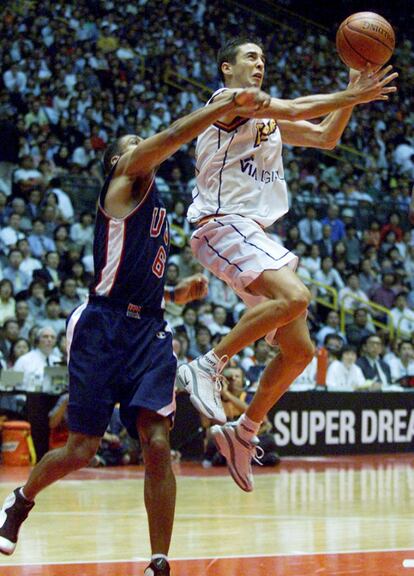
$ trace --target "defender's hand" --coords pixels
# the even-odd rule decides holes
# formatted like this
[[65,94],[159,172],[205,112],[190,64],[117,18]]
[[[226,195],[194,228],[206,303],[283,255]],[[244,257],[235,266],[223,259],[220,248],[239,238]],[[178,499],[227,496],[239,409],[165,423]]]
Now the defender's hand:
[[268,107],[271,101],[271,97],[266,93],[256,88],[249,88],[236,91],[233,96],[234,106],[235,104],[235,112],[239,115],[248,115]]
[[208,287],[209,281],[203,274],[197,274],[186,278],[179,282],[174,291],[175,298],[174,299],[177,304],[185,304],[191,301],[205,298],[208,293]]

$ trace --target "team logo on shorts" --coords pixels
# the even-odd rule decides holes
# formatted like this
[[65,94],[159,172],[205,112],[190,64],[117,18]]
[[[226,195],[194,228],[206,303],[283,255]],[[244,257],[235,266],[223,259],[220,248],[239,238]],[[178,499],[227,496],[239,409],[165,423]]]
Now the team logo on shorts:
[[129,303],[131,304],[128,304],[126,315],[133,318],[137,319],[141,319],[141,315],[140,314],[142,307],[134,304]]
[[164,339],[168,336],[167,335],[165,331],[159,331],[156,333],[156,337],[160,339]]

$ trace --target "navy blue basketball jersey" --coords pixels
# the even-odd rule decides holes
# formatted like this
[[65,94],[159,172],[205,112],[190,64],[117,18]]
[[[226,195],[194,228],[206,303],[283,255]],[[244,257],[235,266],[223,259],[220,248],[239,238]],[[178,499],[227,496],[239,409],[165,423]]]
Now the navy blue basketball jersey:
[[105,212],[104,205],[105,199],[114,169],[107,178],[100,194],[95,227],[94,248],[94,268],[95,278],[91,294],[111,298],[125,302],[153,308],[161,307],[164,291],[164,277],[169,248],[169,229],[165,208],[159,197],[155,184],[152,183],[138,206],[128,215],[122,219],[112,217]]

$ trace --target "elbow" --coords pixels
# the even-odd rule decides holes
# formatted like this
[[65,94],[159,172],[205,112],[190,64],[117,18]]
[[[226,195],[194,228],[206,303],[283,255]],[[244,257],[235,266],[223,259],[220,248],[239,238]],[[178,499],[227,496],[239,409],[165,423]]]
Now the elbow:
[[323,141],[321,148],[322,148],[326,150],[333,150],[337,145],[338,144],[338,140],[331,140],[327,139]]

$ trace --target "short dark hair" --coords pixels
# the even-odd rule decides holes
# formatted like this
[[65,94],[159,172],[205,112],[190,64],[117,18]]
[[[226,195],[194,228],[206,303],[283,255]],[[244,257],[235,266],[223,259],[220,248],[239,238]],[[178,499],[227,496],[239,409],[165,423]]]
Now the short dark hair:
[[123,137],[119,137],[110,144],[109,144],[104,153],[103,158],[103,166],[105,175],[109,174],[112,168],[112,164],[111,161],[113,157],[122,154],[122,146],[121,142]]
[[263,46],[260,40],[256,38],[252,37],[242,36],[237,36],[224,44],[219,50],[217,56],[217,60],[218,72],[221,80],[224,81],[224,75],[222,72],[221,67],[224,62],[228,62],[234,64],[236,61],[237,54],[240,47],[245,44],[252,43],[257,44],[263,51]]

